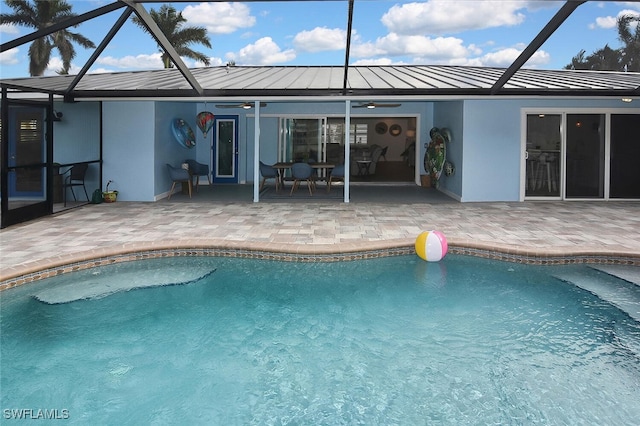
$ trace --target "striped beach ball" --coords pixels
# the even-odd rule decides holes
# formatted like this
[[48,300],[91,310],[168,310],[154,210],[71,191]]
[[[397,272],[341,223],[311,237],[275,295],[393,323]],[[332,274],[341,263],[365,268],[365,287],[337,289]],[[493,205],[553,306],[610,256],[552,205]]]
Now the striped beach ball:
[[434,230],[432,231],[425,231],[418,235],[415,242],[415,250],[417,255],[425,261],[437,262],[446,256],[448,250],[448,246],[446,238],[440,231]]

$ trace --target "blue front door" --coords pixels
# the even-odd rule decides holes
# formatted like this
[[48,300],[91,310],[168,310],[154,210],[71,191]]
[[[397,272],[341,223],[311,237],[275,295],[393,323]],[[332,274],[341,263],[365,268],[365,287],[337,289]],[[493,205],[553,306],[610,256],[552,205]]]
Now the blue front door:
[[238,116],[219,116],[215,118],[214,130],[213,153],[213,179],[215,183],[238,183],[238,142],[237,138]]

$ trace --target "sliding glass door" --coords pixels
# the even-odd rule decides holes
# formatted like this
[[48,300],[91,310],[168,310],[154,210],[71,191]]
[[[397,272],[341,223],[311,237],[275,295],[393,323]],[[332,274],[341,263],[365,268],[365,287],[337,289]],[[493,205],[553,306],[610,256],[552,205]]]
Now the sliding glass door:
[[536,113],[526,115],[526,124],[524,192],[526,198],[541,197],[564,199],[640,199],[640,168],[637,163],[640,153],[640,143],[637,136],[640,132],[640,114],[616,113]]
[[611,114],[611,121],[610,152],[610,182],[609,187],[610,191],[609,198],[625,198],[640,199],[640,167],[638,163],[640,159],[640,116],[631,114]]
[[282,162],[323,162],[326,158],[326,143],[324,135],[324,118],[281,118],[280,123],[280,136],[278,154],[278,160]]
[[567,114],[566,159],[566,198],[603,198],[605,187],[605,137],[606,131],[604,114]]
[[526,162],[526,172],[525,195],[543,197],[559,197],[561,188],[560,181],[561,147],[561,128],[562,114],[529,114],[527,119],[526,150],[525,154]]

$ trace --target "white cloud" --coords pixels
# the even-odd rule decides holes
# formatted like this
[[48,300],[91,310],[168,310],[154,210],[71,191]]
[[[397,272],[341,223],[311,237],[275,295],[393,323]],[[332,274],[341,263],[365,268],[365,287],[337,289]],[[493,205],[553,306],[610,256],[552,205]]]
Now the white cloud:
[[[616,3],[628,8],[634,9],[638,12],[640,12],[640,5],[638,2],[634,2],[629,1],[625,2],[616,2]],[[632,12],[634,11],[629,11]]]
[[616,23],[617,21],[615,17],[609,16],[605,16],[607,17],[600,17],[596,18],[595,23],[590,24],[589,27],[591,29],[598,29],[596,28],[609,29],[614,28],[616,27]]
[[[63,67],[63,63],[61,58],[57,56],[52,56],[49,61],[48,65],[43,74],[48,76],[53,75],[58,75],[58,71],[60,71]],[[72,63],[68,73],[71,75],[75,75],[79,73],[82,67],[76,65]]]
[[[209,61],[210,61],[209,67],[219,66],[225,65],[228,62],[223,60],[222,58],[214,57],[209,57]],[[204,65],[204,63],[198,61],[194,63],[193,67],[196,68],[205,68],[209,66]]]
[[3,24],[1,25],[0,26],[0,34],[6,34],[15,35],[19,34],[19,30],[17,26],[13,24]]
[[153,54],[142,54],[134,56],[131,55],[119,58],[113,57],[112,56],[100,57],[96,60],[96,63],[121,69],[154,69],[163,68],[163,64],[161,58],[162,54],[158,52]]
[[98,74],[113,73],[114,71],[115,70],[105,68],[101,68],[93,69],[93,68],[89,70],[88,74]]
[[187,20],[190,25],[206,27],[208,32],[214,34],[227,34],[232,33],[241,28],[248,28],[254,26],[256,22],[256,18],[251,15],[249,7],[241,3],[215,2],[213,3],[201,3],[195,6],[186,6],[182,12],[183,17]]
[[309,31],[303,31],[299,33],[294,37],[293,42],[297,49],[301,51],[312,52],[326,51],[344,49],[346,45],[347,33],[344,29],[337,28],[331,29],[324,27],[317,27]]
[[525,18],[524,14],[517,11],[527,7],[529,2],[505,0],[501,1],[493,0],[460,1],[442,0],[430,0],[422,3],[408,3],[401,5],[395,5],[381,18],[381,22],[392,32],[400,34],[425,34],[436,35],[458,33],[471,30],[503,26],[514,26],[522,23]]
[[[636,16],[640,16],[640,10],[637,10],[626,9],[619,12],[616,17],[611,16],[599,17],[595,18],[595,23],[590,24],[589,27],[591,29],[611,29],[617,27],[617,19],[623,16],[627,15]],[[640,9],[640,5],[635,6]]]
[[18,63],[20,63],[19,62],[18,56],[19,50],[18,48],[14,48],[7,51],[0,53],[0,65],[8,66],[9,65],[14,65]]
[[464,47],[462,39],[451,37],[441,37],[433,38],[422,36],[409,36],[392,33],[380,38],[373,43],[366,43],[353,46],[351,53],[353,57],[360,58],[372,57],[377,56],[381,57],[388,56],[414,56],[427,58],[438,61],[456,58],[466,57],[480,52],[474,46]]
[[[112,56],[100,57],[96,60],[96,64],[108,66],[123,70],[154,69],[161,69],[165,67],[162,61],[162,54],[158,52],[151,54],[141,54],[134,56],[130,55],[121,58],[117,58]],[[203,63],[189,59],[190,58],[180,57],[188,68],[205,67]],[[210,57],[211,65],[221,65],[223,59]]]
[[407,61],[395,61],[390,58],[371,58],[369,59],[363,59],[353,62],[352,61],[352,65],[371,65],[375,66],[376,65],[380,66],[389,65],[407,65]]
[[237,53],[229,53],[225,56],[230,60],[234,60],[237,65],[264,65],[288,62],[295,59],[296,55],[293,49],[282,51],[278,45],[269,37],[265,37],[258,40],[253,44],[248,45],[243,48]]
[[[472,59],[478,61],[480,66],[509,67],[518,57],[522,53],[522,49],[511,47],[488,53],[480,57]],[[547,64],[550,60],[550,56],[546,51],[539,50],[531,56],[531,58],[526,62],[524,67],[533,68]]]

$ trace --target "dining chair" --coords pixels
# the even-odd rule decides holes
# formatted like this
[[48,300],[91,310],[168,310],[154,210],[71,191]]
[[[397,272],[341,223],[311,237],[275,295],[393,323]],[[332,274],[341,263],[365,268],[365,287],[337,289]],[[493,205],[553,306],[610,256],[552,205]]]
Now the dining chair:
[[344,183],[345,173],[345,166],[344,164],[340,164],[333,168],[330,173],[328,182],[327,183],[327,192],[330,192],[331,188],[331,184],[335,181],[343,181]]
[[184,162],[188,164],[190,173],[192,177],[195,177],[196,186],[196,191],[198,190],[199,182],[199,176],[206,176],[208,180],[209,185],[211,185],[211,180],[209,170],[209,166],[206,164],[200,163],[192,159],[188,159]]
[[261,192],[264,187],[265,183],[267,179],[274,179],[276,187],[276,193],[279,189],[280,185],[280,179],[279,175],[278,170],[271,165],[265,164],[261,160],[259,165],[260,169],[260,173],[262,177],[262,181],[260,187]]
[[188,187],[189,197],[192,198],[192,180],[188,170],[174,167],[167,163],[168,168],[170,177],[173,183],[168,197],[169,201],[172,195],[175,188],[176,183],[179,182],[183,184],[187,181]]
[[314,175],[314,171],[312,167],[307,163],[294,163],[291,168],[291,173],[294,180],[290,195],[291,196],[295,191],[299,185],[301,181],[306,181],[309,191],[310,195],[313,195],[313,188],[315,184],[313,177]]
[[63,189],[64,207],[67,203],[66,191],[68,187],[70,189],[74,199],[74,201],[78,201],[73,190],[73,186],[82,186],[87,200],[88,202],[89,200],[85,185],[85,179],[86,173],[88,169],[88,164],[85,163],[81,164],[75,164],[68,170],[64,174],[69,173],[64,179],[63,186],[62,184]]
[[386,156],[388,150],[388,146],[385,146],[382,150],[380,154],[380,158],[384,158],[385,161],[387,161]]

